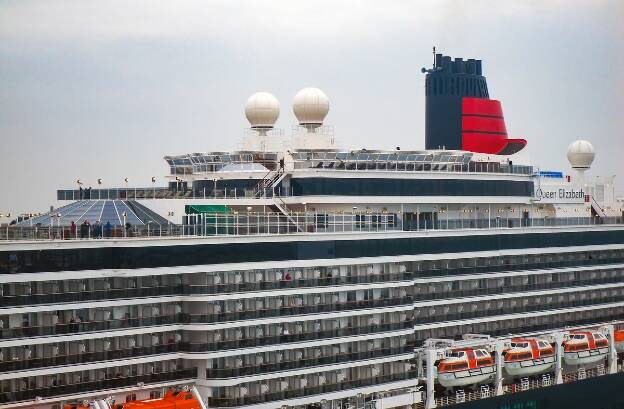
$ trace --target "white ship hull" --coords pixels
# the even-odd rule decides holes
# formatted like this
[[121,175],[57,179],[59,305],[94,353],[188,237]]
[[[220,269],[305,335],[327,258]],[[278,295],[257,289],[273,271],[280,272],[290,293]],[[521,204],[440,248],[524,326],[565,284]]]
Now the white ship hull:
[[438,374],[438,380],[441,385],[446,388],[459,387],[484,383],[491,379],[493,377],[495,370],[495,366],[487,366],[479,368],[454,372],[447,372]]
[[512,376],[529,376],[546,372],[550,370],[555,365],[555,359],[554,355],[549,357],[511,362],[506,362],[504,366],[506,372]]
[[565,363],[569,365],[582,365],[594,363],[606,358],[609,351],[609,347],[605,347],[594,350],[589,350],[574,352],[565,352],[564,357]]

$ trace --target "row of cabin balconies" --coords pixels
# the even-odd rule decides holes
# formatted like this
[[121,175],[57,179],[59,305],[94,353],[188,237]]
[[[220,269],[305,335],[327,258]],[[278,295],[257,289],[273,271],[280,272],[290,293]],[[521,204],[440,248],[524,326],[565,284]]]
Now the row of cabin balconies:
[[[190,352],[203,352],[250,348],[297,342],[314,341],[325,339],[363,335],[372,335],[386,332],[403,331],[414,328],[411,318],[400,322],[366,323],[361,325],[335,326],[328,329],[319,329],[321,328],[329,328],[318,321],[278,324],[272,324],[213,331],[199,332],[184,332],[183,337],[189,336],[192,340],[184,344],[184,350]],[[319,330],[310,329],[309,323]]]
[[593,269],[570,271],[556,271],[550,272],[546,271],[530,272],[523,274],[514,274],[507,277],[496,277],[490,278],[484,277],[463,279],[459,276],[457,280],[436,282],[435,279],[428,280],[426,284],[416,284],[414,290],[414,300],[416,301],[498,294],[573,287],[624,282],[624,268],[619,267],[615,268]]
[[594,250],[590,251],[581,251],[550,253],[494,256],[488,257],[462,258],[405,262],[407,271],[415,272],[415,277],[423,277],[460,276],[496,272],[562,268],[624,263],[624,250]]
[[350,272],[354,268],[363,266],[347,266],[330,268],[320,267],[308,269],[257,270],[242,272],[197,273],[184,275],[175,275],[176,279],[169,276],[152,276],[147,280],[143,277],[116,277],[96,279],[40,282],[7,283],[0,286],[5,307],[12,306],[46,304],[114,299],[180,295],[207,295],[282,289],[314,288],[332,286],[409,280],[413,279],[413,274],[404,270],[406,266],[393,263],[368,265]]
[[277,378],[253,382],[243,383],[235,386],[217,387],[212,390],[212,395],[208,401],[209,407],[235,407],[254,404],[258,404],[291,399],[374,385],[378,385],[382,388],[381,384],[416,378],[416,373],[411,368],[410,362],[404,361],[399,361],[360,366],[288,377]]
[[143,334],[131,336],[91,339],[76,341],[69,341],[46,344],[25,345],[0,348],[0,372],[8,372],[69,365],[138,357],[143,356],[176,352],[180,351],[181,339],[181,334],[174,332]]
[[134,387],[142,383],[147,384],[177,381],[196,378],[197,374],[196,368],[184,368],[181,362],[175,360],[165,361],[88,370],[49,375],[44,375],[20,378],[0,381],[0,404],[4,404],[36,399],[38,397],[45,398],[75,394],[82,394],[92,391],[99,394],[103,390],[127,387]]
[[[111,330],[138,327],[173,324],[193,324],[212,323],[332,312],[405,305],[412,304],[411,287],[407,287],[360,290],[348,292],[294,295],[248,299],[206,302],[164,303],[144,305],[117,306],[117,307],[41,312],[22,314],[0,315],[0,339],[68,334],[74,333]],[[186,313],[182,310],[197,312]]]
[[202,353],[238,349],[342,337],[408,330],[412,328],[412,310],[347,317],[331,319],[248,326],[208,331],[183,331],[130,335],[98,339],[90,339],[29,345],[28,340],[24,340],[24,345],[0,348],[0,372],[24,370],[63,365],[136,357],[147,355],[177,352]]
[[485,317],[508,314],[520,313],[602,304],[624,301],[624,281],[619,288],[585,289],[571,292],[530,295],[519,294],[515,297],[485,300],[467,300],[461,303],[451,303],[415,308],[414,313],[414,325],[436,322]]
[[5,283],[0,286],[4,306],[33,305],[113,299],[176,295],[215,294],[297,288],[408,280],[413,278],[484,273],[505,270],[540,269],[601,264],[624,263],[624,250],[605,250],[600,251],[565,253],[430,260],[393,263],[380,263],[340,266],[296,268],[262,269],[240,271],[210,272],[134,277],[116,277],[55,281]]
[[437,324],[432,328],[427,328],[427,324],[422,324],[422,329],[417,326],[415,332],[415,345],[420,346],[426,339],[435,338],[453,338],[460,339],[463,334],[477,333],[493,336],[505,336],[509,334],[517,334],[541,331],[546,331],[558,328],[583,325],[594,325],[615,320],[620,320],[624,318],[624,310],[620,307],[614,308],[608,304],[601,308],[588,310],[578,309],[571,311],[555,311],[551,313],[532,316],[524,312],[514,317],[503,315],[498,319],[481,322],[470,320],[466,322],[452,321],[445,322],[442,326]]
[[284,371],[363,360],[388,357],[393,355],[408,354],[412,352],[414,348],[409,335],[393,337],[372,339],[364,341],[336,344],[267,352],[214,359],[210,361],[211,367],[206,370],[206,379],[250,376],[265,373]]

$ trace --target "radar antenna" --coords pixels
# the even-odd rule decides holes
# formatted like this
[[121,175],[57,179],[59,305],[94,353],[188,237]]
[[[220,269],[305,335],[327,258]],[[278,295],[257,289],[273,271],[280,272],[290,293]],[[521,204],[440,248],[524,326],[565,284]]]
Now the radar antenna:
[[443,68],[436,66],[436,48],[434,45],[432,50],[433,52],[433,67],[430,69],[424,68],[426,67],[421,68],[421,72],[424,73],[428,73],[426,74],[437,72],[435,71],[439,71]]

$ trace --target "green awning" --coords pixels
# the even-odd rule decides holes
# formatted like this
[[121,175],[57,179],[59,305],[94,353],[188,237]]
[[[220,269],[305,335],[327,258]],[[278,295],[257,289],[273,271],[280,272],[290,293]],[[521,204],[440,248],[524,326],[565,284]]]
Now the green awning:
[[185,205],[185,212],[188,216],[188,214],[194,214],[215,213],[231,213],[231,209],[224,205]]

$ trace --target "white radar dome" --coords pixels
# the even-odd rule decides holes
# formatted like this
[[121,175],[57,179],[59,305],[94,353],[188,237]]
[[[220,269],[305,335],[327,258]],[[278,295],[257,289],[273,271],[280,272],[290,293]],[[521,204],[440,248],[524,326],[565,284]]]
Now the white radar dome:
[[249,97],[245,105],[245,115],[250,124],[253,129],[273,128],[273,127],[279,116],[280,111],[279,102],[275,96],[267,92],[258,92]]
[[573,169],[584,170],[589,169],[595,157],[595,153],[593,145],[589,142],[585,140],[578,140],[569,145],[567,152],[567,157]]
[[293,111],[300,125],[307,126],[318,126],[322,125],[324,119],[328,113],[329,109],[329,100],[326,94],[321,90],[317,88],[304,88],[295,95],[293,103]]

